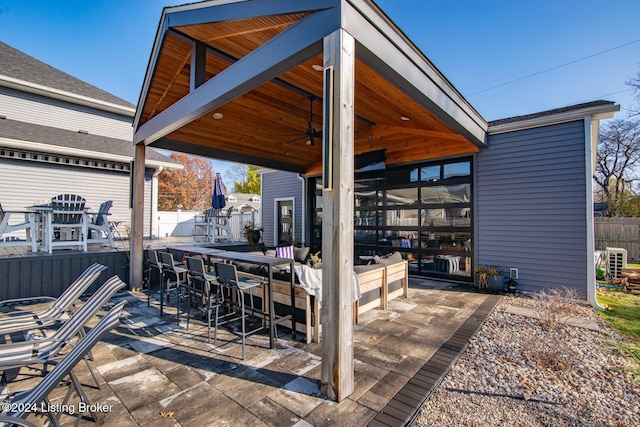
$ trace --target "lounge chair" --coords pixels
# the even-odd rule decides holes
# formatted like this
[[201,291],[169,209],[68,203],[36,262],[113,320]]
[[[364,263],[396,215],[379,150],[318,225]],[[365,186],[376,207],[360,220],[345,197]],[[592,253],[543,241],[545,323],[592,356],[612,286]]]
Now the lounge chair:
[[[122,309],[126,301],[122,301],[111,309],[89,333],[77,343],[75,347],[67,354],[60,361],[35,387],[15,394],[4,402],[10,403],[9,407],[16,411],[6,411],[3,415],[20,418],[26,418],[29,409],[34,407],[41,408],[53,409],[56,407],[51,405],[48,396],[54,388],[58,386],[61,381],[68,376],[70,377],[70,388],[63,402],[66,403],[73,389],[87,407],[91,404],[78,379],[72,371],[79,361],[85,357],[104,335],[119,324]],[[51,425],[59,426],[59,414],[47,412]],[[89,409],[92,420],[97,421],[96,415]],[[83,414],[79,410],[77,416],[79,421]]]
[[48,308],[37,313],[20,311],[11,312],[7,316],[0,318],[0,334],[6,334],[49,326],[65,319],[65,316],[71,313],[75,302],[89,287],[100,275],[107,267],[103,265],[95,263],[89,267],[64,291],[60,297],[56,298],[44,296],[20,299],[13,299],[0,301],[0,306],[10,304],[18,304],[38,300],[54,300],[53,304]]
[[[115,275],[106,281],[57,331],[50,336],[41,338],[37,337],[19,342],[0,344],[0,370],[5,374],[6,370],[45,362],[45,370],[48,363],[57,359],[59,355],[76,335],[82,336],[86,325],[96,314],[101,307],[119,290],[127,286]],[[98,385],[98,381],[89,366],[91,374]]]

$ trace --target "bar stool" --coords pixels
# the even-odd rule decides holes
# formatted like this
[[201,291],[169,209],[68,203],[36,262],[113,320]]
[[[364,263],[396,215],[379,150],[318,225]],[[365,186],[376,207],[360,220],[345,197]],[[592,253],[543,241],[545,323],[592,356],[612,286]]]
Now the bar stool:
[[[246,331],[245,318],[245,293],[249,294],[252,316],[257,312],[263,315],[268,314],[261,310],[256,310],[254,306],[253,295],[252,289],[263,286],[265,282],[258,280],[243,277],[238,279],[236,266],[232,264],[220,263],[214,263],[217,278],[220,285],[218,289],[219,297],[219,302],[215,307],[214,346],[216,346],[218,326],[235,320],[240,319],[242,330],[241,334],[242,348],[242,359],[245,360],[245,346],[246,336],[264,328],[262,325],[258,328],[254,329],[250,331]],[[221,304],[222,292],[223,288],[229,289],[232,293],[235,292],[237,297],[237,302],[227,298],[226,303],[230,305],[231,309],[237,305],[239,314],[231,312],[223,316],[224,320],[220,323],[219,309]],[[263,296],[264,301],[264,291]]]
[[[191,292],[202,295],[203,303],[202,301],[203,312],[206,310],[208,314],[208,326],[211,322],[211,311],[214,305],[219,304],[217,291],[218,283],[216,276],[206,272],[202,258],[196,257],[187,257],[186,262],[188,273],[188,296],[189,302],[187,316],[187,331],[189,327]],[[200,289],[197,289],[196,284],[200,284]],[[210,341],[210,335],[207,340]],[[220,297],[223,297],[221,293]]]
[[[163,275],[163,282],[166,283],[166,293],[167,303],[170,299],[170,293],[171,287],[175,287],[177,294],[177,321],[179,324],[181,288],[188,288],[187,283],[188,280],[187,275],[188,270],[181,264],[176,264],[172,254],[168,252],[159,252]],[[162,286],[160,299],[161,303],[161,317],[163,314],[163,297],[165,286]]]

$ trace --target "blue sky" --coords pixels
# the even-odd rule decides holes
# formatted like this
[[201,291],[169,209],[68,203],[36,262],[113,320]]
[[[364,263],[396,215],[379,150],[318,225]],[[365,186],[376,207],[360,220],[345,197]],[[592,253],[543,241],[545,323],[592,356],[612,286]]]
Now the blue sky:
[[[546,110],[598,99],[614,100],[624,108],[629,106],[633,95],[624,82],[640,71],[640,0],[613,0],[606,2],[591,0],[518,0],[487,1],[377,0],[378,4],[477,110],[487,121]],[[34,57],[126,100],[136,105],[163,6],[187,3],[186,1],[152,0],[0,0],[0,40]],[[226,165],[216,168],[224,174]]]

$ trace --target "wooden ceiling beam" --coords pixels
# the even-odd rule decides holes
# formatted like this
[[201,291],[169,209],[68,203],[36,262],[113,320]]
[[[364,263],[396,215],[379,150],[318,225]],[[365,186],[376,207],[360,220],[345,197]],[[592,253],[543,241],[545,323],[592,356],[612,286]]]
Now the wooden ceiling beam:
[[281,33],[277,36],[237,62],[150,120],[138,127],[134,137],[134,143],[149,143],[170,133],[208,112],[278,76],[285,71],[323,51],[321,41],[325,35],[331,32],[339,21],[336,10],[329,9],[309,16]]

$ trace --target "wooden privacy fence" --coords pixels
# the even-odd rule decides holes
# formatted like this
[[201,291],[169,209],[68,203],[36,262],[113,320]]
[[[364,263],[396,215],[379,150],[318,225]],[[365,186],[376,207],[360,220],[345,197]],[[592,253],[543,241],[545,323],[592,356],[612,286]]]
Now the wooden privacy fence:
[[594,220],[595,230],[596,248],[601,249],[608,247],[612,247],[623,248],[627,250],[628,259],[636,261],[640,259],[640,218],[620,218],[596,217]]

